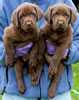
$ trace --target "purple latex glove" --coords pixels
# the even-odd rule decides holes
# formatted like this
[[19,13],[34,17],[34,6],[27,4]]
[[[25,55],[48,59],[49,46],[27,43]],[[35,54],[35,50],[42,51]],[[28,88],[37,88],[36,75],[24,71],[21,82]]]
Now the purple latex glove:
[[18,58],[18,57],[27,55],[28,54],[30,50],[33,45],[33,43],[29,43],[29,44],[23,47],[15,47],[15,57],[13,58]]
[[[51,55],[54,54],[55,54],[56,50],[55,46],[51,44],[50,44],[48,40],[46,40],[46,44],[47,48],[46,46],[46,52]],[[69,50],[70,49],[66,49],[66,50],[63,56],[64,58],[66,56]]]

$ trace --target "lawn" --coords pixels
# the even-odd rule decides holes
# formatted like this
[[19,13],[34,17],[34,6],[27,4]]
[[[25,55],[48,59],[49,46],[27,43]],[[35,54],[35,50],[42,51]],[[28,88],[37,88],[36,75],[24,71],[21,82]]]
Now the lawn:
[[1,100],[2,96],[0,94],[0,100]]
[[[73,70],[74,74],[73,72],[74,79],[73,77],[74,82],[74,86],[73,89],[78,92],[79,92],[79,63],[75,63],[77,64],[73,64]],[[79,100],[79,94],[77,94],[71,91],[70,93],[71,93],[72,100]],[[2,96],[0,96],[0,100],[1,100]]]
[[0,96],[0,100],[1,100],[2,96]]
[[[74,79],[73,77],[74,85],[73,89],[77,91],[78,93],[79,91],[79,63],[75,63],[77,64],[73,64],[73,70],[74,74],[73,72]],[[79,94],[73,93],[71,90],[70,94],[71,93],[72,100],[79,100]]]

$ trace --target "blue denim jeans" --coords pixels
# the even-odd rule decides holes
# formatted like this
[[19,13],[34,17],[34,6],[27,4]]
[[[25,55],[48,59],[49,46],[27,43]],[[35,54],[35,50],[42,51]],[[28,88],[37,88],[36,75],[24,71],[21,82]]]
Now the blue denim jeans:
[[[26,98],[19,96],[11,94],[4,93],[3,98],[2,96],[2,100],[39,100],[36,98]],[[41,98],[41,100],[71,100],[70,92],[68,90],[67,92],[60,94],[56,95],[53,99],[47,98]]]

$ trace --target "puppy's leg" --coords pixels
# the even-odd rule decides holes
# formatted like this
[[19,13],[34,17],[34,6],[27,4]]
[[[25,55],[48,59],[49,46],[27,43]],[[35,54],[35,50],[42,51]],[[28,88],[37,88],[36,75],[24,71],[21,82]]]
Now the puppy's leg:
[[37,59],[38,47],[38,43],[35,43],[30,52],[30,56],[29,63],[32,67],[35,67],[37,64]]
[[57,85],[62,74],[64,70],[64,63],[63,65],[60,61],[60,64],[59,64],[57,73],[54,75],[51,85],[48,92],[48,96],[51,98],[55,97],[56,89]]
[[45,52],[45,57],[48,63],[50,64],[52,59],[51,60],[52,56],[46,53]]
[[35,43],[30,52],[29,65],[29,73],[31,80],[32,81],[36,80],[36,76],[35,72],[37,63],[37,59],[38,47],[38,43]]
[[38,62],[41,62],[39,63],[43,62],[44,58],[45,48],[46,46],[45,41],[43,36],[41,36],[39,37],[38,46],[38,54],[37,56]]
[[17,59],[14,67],[15,69],[17,82],[18,84],[18,90],[22,95],[24,93],[26,89],[25,90],[25,85],[24,84],[22,72],[24,63],[22,59],[20,58],[18,59]]
[[[52,56],[48,55],[50,54],[45,53],[45,57],[49,65],[51,64]],[[51,81],[53,75],[48,72],[48,76]],[[49,67],[49,66],[48,65],[48,67]]]
[[33,86],[32,81],[35,81],[36,79],[36,75],[35,70],[36,68],[31,66],[31,64],[29,64],[29,74],[31,79],[31,83]]
[[63,57],[65,52],[68,47],[68,43],[66,41],[66,45],[64,42],[62,45],[56,47],[56,53],[53,55],[51,59],[52,59],[48,69],[48,73],[52,74],[51,75],[51,76],[57,72],[59,63],[60,61]]
[[6,37],[4,39],[4,44],[6,52],[6,64],[9,68],[10,67],[13,65],[14,59],[14,53],[15,53],[13,44],[12,40],[11,40]]
[[33,81],[32,79],[32,85],[34,86],[38,84],[39,84],[41,73],[43,68],[43,64],[41,63],[37,64],[37,65],[35,73],[35,77]]
[[30,54],[27,55],[22,57],[22,58],[25,63],[24,67],[25,65],[25,74],[26,76],[28,71],[27,64],[28,60],[29,61]]
[[33,81],[32,79],[32,84],[33,86],[39,84],[39,82],[41,74],[43,67],[43,61],[44,61],[43,57],[45,50],[45,42],[43,37],[41,36],[40,35],[38,43],[38,47],[37,60],[38,61],[36,66],[35,67],[35,76]]

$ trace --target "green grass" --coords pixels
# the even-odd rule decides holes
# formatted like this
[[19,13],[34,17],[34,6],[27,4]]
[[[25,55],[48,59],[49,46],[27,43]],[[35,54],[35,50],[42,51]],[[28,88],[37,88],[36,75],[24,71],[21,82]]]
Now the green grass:
[[[79,63],[74,64],[72,65],[73,67],[72,66],[73,70],[73,74],[74,78],[73,76],[74,85],[73,89],[77,91],[78,93],[79,91]],[[72,99],[73,100],[79,100],[79,95],[75,93],[71,92],[70,91]]]
[[2,96],[0,94],[0,100],[2,99]]
[[[73,76],[74,83],[74,85],[73,89],[79,92],[79,63],[74,64],[72,65],[73,71],[74,72],[73,74],[74,78]],[[70,93],[71,95],[72,100],[79,100],[79,95],[76,94],[71,91]],[[2,96],[0,94],[0,100],[1,100]]]
[[[2,99],[2,96],[0,94],[0,100]],[[1,93],[1,92],[0,91],[0,93]]]

